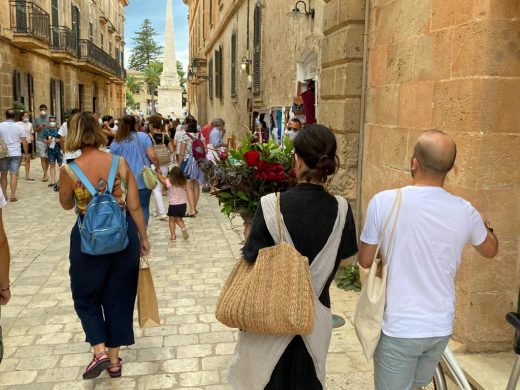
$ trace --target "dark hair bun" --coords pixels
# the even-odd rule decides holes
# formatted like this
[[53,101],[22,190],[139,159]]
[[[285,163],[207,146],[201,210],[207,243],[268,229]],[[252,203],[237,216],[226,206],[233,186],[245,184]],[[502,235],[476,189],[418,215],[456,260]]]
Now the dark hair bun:
[[327,176],[334,174],[336,170],[337,165],[335,159],[331,159],[328,155],[324,155],[319,158],[319,159],[316,165],[316,168],[322,175]]

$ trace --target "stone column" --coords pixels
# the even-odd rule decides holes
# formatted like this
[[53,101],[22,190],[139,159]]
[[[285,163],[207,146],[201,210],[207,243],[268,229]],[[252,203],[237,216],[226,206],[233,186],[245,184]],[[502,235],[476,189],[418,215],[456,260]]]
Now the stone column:
[[182,116],[182,94],[183,90],[180,86],[177,71],[177,64],[175,50],[175,44],[173,18],[173,0],[167,0],[165,34],[163,70],[159,88],[159,111],[163,116],[174,115],[178,117]]

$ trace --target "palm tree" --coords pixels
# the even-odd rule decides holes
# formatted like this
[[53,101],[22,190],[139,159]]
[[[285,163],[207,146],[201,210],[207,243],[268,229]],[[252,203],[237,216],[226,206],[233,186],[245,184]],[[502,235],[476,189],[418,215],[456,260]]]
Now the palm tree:
[[144,70],[143,72],[145,76],[144,80],[148,87],[148,90],[151,96],[151,105],[152,113],[155,113],[155,105],[154,100],[155,92],[160,83],[160,76],[163,70],[163,64],[159,62],[151,62]]
[[143,85],[143,81],[134,76],[127,76],[126,83],[126,87],[129,92],[133,94],[137,94],[141,92]]

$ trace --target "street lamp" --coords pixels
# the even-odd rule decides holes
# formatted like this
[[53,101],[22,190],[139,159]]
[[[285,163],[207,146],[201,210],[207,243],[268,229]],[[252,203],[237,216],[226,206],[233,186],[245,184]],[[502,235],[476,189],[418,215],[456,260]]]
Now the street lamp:
[[190,67],[189,65],[188,71],[187,78],[190,83],[195,84],[202,80],[208,80],[208,76],[204,74],[200,74],[199,72],[201,69],[201,63],[205,63],[205,60],[200,58],[193,58]]
[[246,71],[248,67],[251,62],[246,56],[243,56],[241,60],[241,69],[244,71]]
[[[296,17],[303,16],[310,16],[313,20],[315,16],[315,9],[310,7],[310,2],[309,5],[309,10],[307,10],[307,5],[305,1],[300,0],[298,1],[297,1],[293,8],[288,14],[288,16]],[[303,5],[303,11],[302,11],[298,8],[298,4],[299,4],[302,3]]]

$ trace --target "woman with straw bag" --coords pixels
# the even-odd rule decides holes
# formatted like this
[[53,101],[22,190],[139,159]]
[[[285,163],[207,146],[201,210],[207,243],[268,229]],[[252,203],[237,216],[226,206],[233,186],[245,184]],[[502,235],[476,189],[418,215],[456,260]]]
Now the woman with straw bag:
[[[276,197],[272,194],[264,197],[254,217],[250,235],[243,249],[244,262],[254,263],[261,249],[271,247],[284,239],[302,255],[308,258],[315,297],[315,314],[313,327],[310,335],[273,335],[261,334],[250,331],[240,332],[235,354],[231,364],[228,379],[235,389],[245,390],[274,389],[284,390],[299,389],[313,390],[325,388],[325,361],[332,331],[329,288],[341,261],[357,253],[355,225],[351,209],[345,199],[329,194],[323,186],[328,177],[337,171],[339,163],[336,153],[336,140],[332,131],[325,126],[311,125],[302,130],[294,140],[295,157],[295,170],[299,185],[281,195],[279,205],[282,217],[281,230],[285,237],[281,238],[276,229]],[[290,283],[289,275],[285,275],[286,281]],[[284,297],[290,305],[290,297]]]

